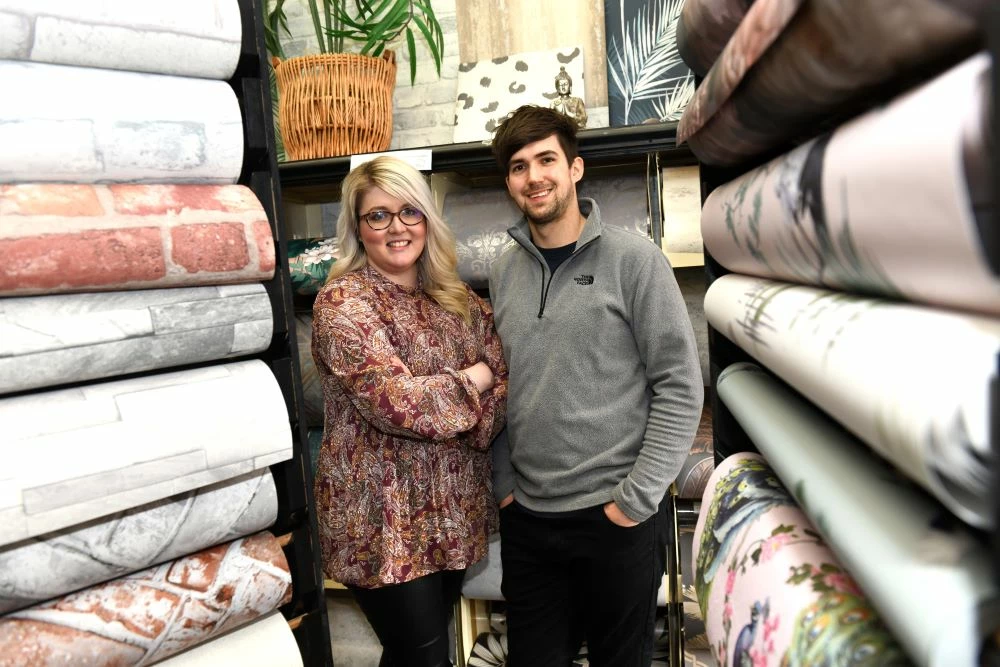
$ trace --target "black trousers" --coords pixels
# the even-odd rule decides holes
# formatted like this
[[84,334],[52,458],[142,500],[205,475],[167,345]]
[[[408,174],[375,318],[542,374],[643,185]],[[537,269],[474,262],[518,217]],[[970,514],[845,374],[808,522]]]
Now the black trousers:
[[349,587],[384,648],[379,667],[450,667],[448,628],[454,607],[460,596],[465,570],[433,573],[405,583],[370,589]]
[[589,663],[594,667],[648,667],[652,659],[657,594],[665,569],[667,519],[665,502],[654,516],[632,528],[622,528],[609,521],[600,505],[581,512],[554,517],[533,515],[515,502],[500,511],[502,575],[501,589],[506,602],[510,667],[563,667],[570,664],[585,637],[587,642]]

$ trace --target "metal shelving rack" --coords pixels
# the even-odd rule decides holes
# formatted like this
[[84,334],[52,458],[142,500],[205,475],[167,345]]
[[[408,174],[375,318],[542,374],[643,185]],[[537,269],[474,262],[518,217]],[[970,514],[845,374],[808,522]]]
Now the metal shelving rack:
[[271,301],[274,329],[271,346],[259,357],[270,366],[281,388],[290,418],[293,438],[293,458],[271,467],[279,498],[278,519],[272,530],[275,534],[291,534],[292,538],[285,550],[292,577],[293,599],[280,609],[293,629],[304,664],[310,666],[333,666],[324,592],[310,481],[306,427],[300,416],[304,413],[296,339],[294,333],[294,315],[281,201],[271,109],[268,63],[263,30],[264,0],[238,0],[242,17],[243,46],[235,74],[229,82],[239,100],[245,129],[244,161],[239,183],[252,189],[262,204],[271,225],[276,257],[275,277],[265,285]]

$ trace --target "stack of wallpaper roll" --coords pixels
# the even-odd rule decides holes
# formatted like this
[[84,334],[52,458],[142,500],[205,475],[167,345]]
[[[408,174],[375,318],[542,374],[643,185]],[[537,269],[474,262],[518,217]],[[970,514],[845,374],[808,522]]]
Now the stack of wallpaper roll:
[[[147,665],[167,659],[185,665],[245,664],[302,665],[295,639],[277,609],[292,598],[291,579],[280,537],[267,531],[278,515],[277,494],[269,466],[291,458],[292,440],[284,398],[270,367],[254,357],[271,345],[274,317],[264,284],[275,272],[274,237],[264,208],[250,189],[236,183],[243,167],[244,133],[240,107],[230,83],[242,50],[242,25],[238,0],[182,0],[154,5],[123,0],[84,4],[73,0],[0,0],[0,144],[0,452],[0,665]],[[222,661],[213,640],[228,653]]]
[[[912,662],[922,665],[975,665],[984,645],[1000,628],[1000,598],[983,531],[996,531],[995,449],[990,435],[991,395],[1000,356],[1000,252],[989,242],[995,230],[991,177],[990,56],[978,52],[986,1],[898,0],[881,3],[784,0],[693,0],[684,7],[682,55],[706,76],[678,130],[702,161],[743,173],[713,190],[704,203],[701,224],[706,251],[730,273],[713,280],[704,299],[708,324],[761,365],[737,365],[720,373],[715,391],[765,459],[773,482],[743,491],[766,500],[778,480],[791,491],[802,510]],[[768,530],[763,513],[740,510],[730,522],[711,515],[712,489],[706,492],[702,521],[718,543],[697,583],[712,645],[731,656],[739,642],[734,613],[717,589],[745,605],[764,602],[760,591],[740,577],[720,583],[721,572],[741,548]],[[771,598],[794,583],[787,572],[768,581]],[[876,109],[860,109],[862,100],[888,99]],[[764,606],[753,615],[767,632]]]

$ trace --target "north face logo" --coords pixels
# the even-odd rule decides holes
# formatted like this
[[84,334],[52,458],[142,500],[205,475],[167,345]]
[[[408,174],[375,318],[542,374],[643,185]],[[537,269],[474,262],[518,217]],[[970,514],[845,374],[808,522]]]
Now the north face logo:
[[590,285],[594,283],[594,277],[591,275],[582,274],[574,278],[574,281],[579,285]]

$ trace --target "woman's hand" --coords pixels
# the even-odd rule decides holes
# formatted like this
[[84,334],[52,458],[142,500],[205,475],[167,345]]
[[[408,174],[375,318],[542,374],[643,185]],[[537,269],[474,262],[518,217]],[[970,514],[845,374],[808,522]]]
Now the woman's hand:
[[480,361],[474,365],[461,371],[471,379],[476,386],[480,394],[484,393],[494,386],[494,373],[486,363]]

